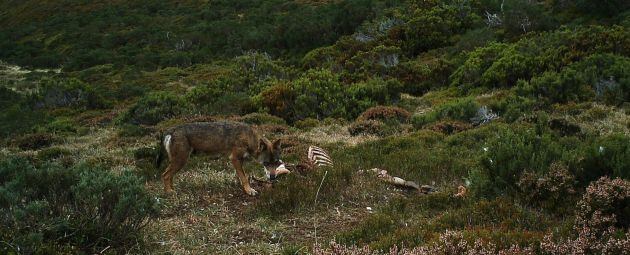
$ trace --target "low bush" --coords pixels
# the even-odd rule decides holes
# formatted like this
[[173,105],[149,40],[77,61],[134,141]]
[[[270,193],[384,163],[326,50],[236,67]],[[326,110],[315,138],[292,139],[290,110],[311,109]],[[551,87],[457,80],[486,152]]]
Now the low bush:
[[79,131],[86,131],[82,128],[73,120],[69,118],[64,117],[60,117],[55,119],[44,126],[39,128],[40,132],[50,132],[60,134],[72,134],[79,133]]
[[515,194],[518,190],[518,181],[525,170],[529,170],[535,173],[543,174],[546,173],[551,163],[562,159],[564,154],[569,150],[558,142],[557,138],[547,133],[538,135],[533,129],[523,128],[514,130],[506,129],[499,130],[496,136],[488,140],[484,146],[484,153],[480,160],[480,167],[472,171],[470,177],[472,184],[473,191],[477,194],[481,196],[491,197],[504,194]]
[[54,143],[58,139],[50,133],[34,133],[32,134],[27,134],[16,138],[13,142],[16,146],[23,150],[36,150],[42,148],[47,147]]
[[524,81],[520,81],[517,85],[521,94],[531,96],[548,104],[559,103],[592,101],[593,99],[613,105],[619,105],[627,101],[630,97],[630,59],[626,57],[619,56],[611,54],[595,54],[581,61],[572,64],[558,71],[549,71],[534,77],[528,82]]
[[376,120],[361,120],[355,122],[348,126],[348,130],[350,134],[354,136],[361,135],[385,135],[386,126],[383,122]]
[[394,79],[385,80],[381,79],[371,79],[367,81],[354,83],[344,89],[347,99],[344,104],[346,110],[346,114],[345,118],[355,118],[360,114],[370,108],[379,105],[389,105],[397,102],[400,100],[400,96],[403,86],[398,80]]
[[626,179],[611,179],[607,177],[602,177],[596,181],[592,182],[587,188],[582,198],[578,204],[577,217],[578,224],[584,224],[588,225],[594,223],[590,221],[599,214],[605,217],[615,217],[611,223],[611,226],[626,230],[630,225],[630,182]]
[[316,119],[311,118],[307,118],[305,119],[296,121],[294,124],[295,127],[303,130],[307,130],[311,129],[320,125],[320,121]]
[[109,106],[109,102],[96,91],[92,86],[77,79],[63,79],[59,80],[51,79],[43,79],[41,83],[39,91],[36,95],[37,105],[39,106],[51,108],[62,107],[78,107],[92,109],[104,108]]
[[51,117],[42,110],[37,107],[25,96],[10,89],[0,86],[0,136],[11,136],[11,137],[33,131],[38,126],[43,125],[49,121]]
[[344,86],[340,83],[338,75],[334,74],[328,70],[309,70],[292,84],[296,95],[293,107],[294,114],[296,119],[312,118],[321,119],[328,117],[345,117],[347,113],[345,105],[347,100],[344,94]]
[[157,149],[153,147],[142,147],[137,149],[132,153],[134,154],[134,158],[138,160],[141,159],[149,158],[150,159],[154,159],[157,155]]
[[447,120],[443,121],[439,121],[427,127],[431,130],[445,134],[449,134],[448,135],[461,132],[472,128],[472,125],[468,123],[459,121],[454,121]]
[[476,116],[480,107],[478,103],[471,97],[467,97],[454,100],[438,106],[431,112],[419,115],[414,115],[411,120],[413,124],[416,128],[420,128],[427,124],[443,119],[448,119],[469,122]]
[[408,121],[411,115],[407,110],[398,107],[390,106],[377,106],[368,109],[361,114],[361,115],[356,119],[360,121],[367,120],[390,121],[394,121],[404,123]]
[[233,114],[242,114],[252,112],[255,108],[254,103],[246,91],[242,90],[247,88],[237,88],[233,82],[232,77],[222,76],[208,83],[199,84],[190,91],[186,93],[185,98],[187,102],[194,106],[193,111],[198,114],[222,114],[226,115]]
[[263,113],[251,113],[238,118],[239,121],[249,124],[260,125],[265,124],[286,125],[286,123],[284,119],[269,114]]
[[104,168],[81,165],[68,168],[52,163],[45,163],[37,167],[24,158],[12,157],[0,161],[0,229],[2,240],[0,250],[4,252],[45,253],[64,251],[71,253],[98,253],[106,247],[111,247],[110,251],[121,252],[138,242],[141,228],[158,212],[155,201],[144,188],[144,182],[129,172],[125,172],[120,175],[113,175]]
[[295,102],[296,94],[290,85],[285,83],[279,83],[267,88],[261,92],[257,98],[262,108],[267,111],[272,115],[279,116],[287,120],[291,120],[295,119],[293,108],[293,103]]
[[622,134],[613,134],[607,136],[601,137],[586,146],[582,147],[580,153],[581,160],[577,164],[576,176],[582,186],[586,186],[592,181],[598,180],[601,176],[608,176],[613,178],[617,177],[626,179],[630,179],[630,150],[630,137]]
[[71,151],[67,149],[59,147],[51,147],[49,148],[43,149],[37,153],[37,159],[41,161],[48,161],[63,158],[71,155]]
[[571,212],[566,208],[572,208],[576,200],[576,182],[575,178],[569,171],[566,165],[556,162],[551,164],[548,171],[543,174],[538,174],[531,172],[525,172],[520,178],[518,185],[521,197],[529,204],[551,210],[555,210],[562,214]]
[[148,134],[149,130],[139,125],[129,124],[124,124],[120,126],[118,133],[119,136],[124,137],[140,137]]
[[184,101],[174,94],[169,92],[153,92],[143,97],[130,108],[121,117],[121,121],[133,124],[137,124],[154,125],[162,121],[173,117],[184,112],[186,108]]
[[541,243],[541,250],[546,253],[551,254],[627,254],[630,242],[630,235],[627,231],[630,221],[630,182],[619,178],[612,180],[607,177],[603,177],[598,180],[590,184],[582,198],[578,203],[577,208],[573,234],[570,238],[565,239],[555,238],[553,234],[547,235]]

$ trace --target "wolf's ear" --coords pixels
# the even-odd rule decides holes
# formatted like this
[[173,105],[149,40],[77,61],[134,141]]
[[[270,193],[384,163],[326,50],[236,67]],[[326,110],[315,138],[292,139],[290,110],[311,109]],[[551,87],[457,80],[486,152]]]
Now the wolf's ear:
[[276,151],[280,151],[281,149],[281,140],[279,139],[275,141],[274,141],[273,145],[273,149]]
[[266,138],[262,137],[264,138],[260,138],[259,143],[259,151],[264,151],[268,149],[269,148],[268,146],[269,142]]

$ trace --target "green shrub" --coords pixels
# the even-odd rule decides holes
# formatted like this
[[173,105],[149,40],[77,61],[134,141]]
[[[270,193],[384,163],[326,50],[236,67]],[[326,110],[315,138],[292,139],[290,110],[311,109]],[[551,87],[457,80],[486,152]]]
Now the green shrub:
[[118,135],[122,137],[140,137],[148,134],[149,130],[139,125],[129,124],[122,124],[118,132]]
[[630,150],[630,137],[622,134],[614,134],[598,138],[593,142],[583,147],[580,154],[582,158],[576,167],[578,171],[576,174],[577,178],[584,187],[589,183],[596,180],[602,176],[608,176],[612,178],[619,177],[619,178],[630,179]]
[[74,121],[69,118],[63,117],[59,117],[61,118],[57,118],[52,121],[48,123],[42,128],[37,129],[41,131],[39,132],[43,132],[62,133],[60,134],[69,133],[77,133],[81,128],[77,126],[77,125]]
[[576,29],[562,29],[552,32],[547,32],[524,38],[513,44],[505,44],[493,43],[485,47],[479,48],[467,54],[463,63],[450,75],[451,85],[466,88],[472,88],[480,86],[488,88],[505,87],[514,87],[517,81],[522,80],[527,81],[536,76],[548,72],[556,71],[581,60],[593,54],[600,54],[609,53],[623,56],[629,52],[630,48],[617,45],[617,42],[628,41],[628,33],[621,27],[615,26],[611,27],[589,26]]
[[577,9],[587,14],[591,15],[594,13],[601,15],[605,17],[610,17],[615,15],[628,9],[630,5],[627,1],[619,0],[578,0],[574,2]]
[[295,119],[293,107],[294,101],[295,103],[296,94],[292,87],[288,84],[284,83],[278,83],[265,89],[261,92],[257,98],[259,101],[259,103],[263,109],[273,115],[282,117],[287,120],[291,120]]
[[153,147],[143,147],[136,149],[134,152],[134,157],[136,160],[148,158],[150,159],[154,159],[157,155],[157,149]]
[[185,97],[186,101],[191,103],[194,107],[195,112],[201,114],[241,114],[251,112],[254,107],[252,100],[246,91],[238,89],[231,77],[223,76],[217,79],[216,79],[211,82],[198,85],[188,92]]
[[416,128],[420,128],[425,125],[434,122],[438,120],[445,119],[457,120],[466,122],[470,122],[471,118],[475,117],[477,113],[479,108],[479,104],[471,97],[467,97],[465,98],[459,98],[438,106],[431,112],[420,115],[414,115],[412,118],[412,123]]
[[630,71],[630,59],[609,54],[597,54],[565,67],[559,72],[546,72],[539,76],[532,78],[530,82],[518,82],[521,95],[530,95],[549,104],[550,103],[583,102],[595,99],[611,104],[617,105],[627,101],[630,97],[630,77],[628,74]]
[[477,195],[489,197],[495,196],[507,193],[514,194],[518,191],[517,184],[522,173],[527,170],[537,173],[545,173],[552,162],[562,159],[567,149],[557,142],[556,138],[547,133],[538,134],[532,129],[522,128],[513,130],[505,129],[499,131],[497,135],[488,141],[483,148],[484,152],[480,160],[480,168],[472,170],[470,178],[473,190]]
[[116,251],[125,251],[125,247],[130,247],[138,242],[141,228],[157,213],[155,201],[145,190],[143,181],[128,172],[119,175],[113,175],[103,168],[84,165],[66,168],[58,164],[45,163],[37,168],[24,158],[12,157],[0,162],[0,232],[10,235],[2,235],[3,243],[0,249],[7,252],[45,253],[51,250],[73,250],[73,254],[79,252],[96,253],[107,247],[112,247]]
[[402,84],[398,81],[394,79],[387,80],[377,79],[371,79],[367,81],[355,83],[344,89],[348,99],[345,101],[344,106],[346,110],[346,118],[354,118],[369,108],[378,105],[388,105],[399,101],[402,88]]
[[422,52],[433,49],[449,45],[453,43],[452,36],[461,32],[470,27],[475,20],[480,18],[472,12],[472,5],[468,2],[465,3],[454,1],[443,2],[439,1],[424,1],[423,3],[414,3],[418,5],[410,16],[413,17],[405,25],[404,29],[406,38],[404,46],[409,55],[417,55]]
[[418,96],[422,95],[432,89],[448,86],[449,82],[448,77],[452,73],[453,65],[451,60],[440,55],[438,55],[427,60],[422,59],[406,61],[399,64],[394,72],[397,78],[403,85],[402,92]]
[[37,105],[50,108],[63,107],[80,107],[90,109],[106,108],[110,104],[92,86],[77,79],[72,79],[64,79],[60,80],[50,79],[42,79],[38,94],[37,95]]
[[186,109],[184,101],[174,94],[169,92],[153,92],[143,97],[131,107],[121,116],[121,120],[133,124],[155,125],[161,121],[171,118],[180,114]]
[[37,159],[41,161],[48,161],[70,156],[71,154],[70,150],[64,148],[58,147],[51,147],[49,148],[43,149],[37,153]]
[[286,125],[286,123],[284,119],[269,114],[263,113],[252,113],[243,116],[239,118],[239,121],[249,124],[260,125],[265,124]]
[[316,119],[312,118],[307,118],[305,119],[296,121],[294,124],[295,127],[299,129],[305,130],[309,130],[320,125],[320,121]]
[[328,117],[346,117],[346,107],[345,109],[346,98],[344,94],[344,89],[342,85],[339,81],[339,77],[328,70],[309,70],[293,83],[293,89],[296,94],[295,102],[293,108],[296,119],[312,118],[321,119]]
[[537,101],[529,97],[521,96],[517,95],[514,93],[510,93],[508,96],[496,102],[491,103],[489,106],[497,111],[500,115],[502,119],[508,122],[513,122],[524,116],[533,112],[537,104]]
[[33,131],[38,126],[45,124],[51,118],[45,112],[35,106],[24,96],[10,89],[0,86],[0,136],[13,136]]

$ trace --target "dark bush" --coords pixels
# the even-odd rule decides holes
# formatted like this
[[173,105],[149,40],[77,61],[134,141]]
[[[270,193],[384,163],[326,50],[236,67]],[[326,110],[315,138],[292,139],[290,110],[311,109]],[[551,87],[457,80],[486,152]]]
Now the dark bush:
[[[623,229],[630,227],[630,182],[626,179],[619,179],[621,178],[611,179],[608,177],[602,177],[588,186],[584,195],[578,204],[577,217],[577,223],[587,225],[601,223],[596,221],[598,217],[608,218],[606,217],[614,217],[611,222],[604,222]],[[602,227],[600,226],[592,226],[595,227]]]
[[311,129],[320,125],[320,121],[316,119],[311,118],[307,118],[305,119],[296,121],[294,124],[295,127],[303,130],[307,130]]
[[614,134],[598,138],[590,144],[583,147],[581,154],[582,159],[578,163],[578,171],[576,175],[578,179],[583,186],[598,179],[602,176],[608,176],[613,178],[617,177],[626,179],[630,179],[630,150],[630,137],[622,134]]
[[36,150],[45,147],[49,146],[56,141],[56,137],[49,133],[32,133],[34,134],[29,134],[18,137],[14,142],[20,149],[25,150]]
[[408,111],[399,107],[389,106],[377,106],[368,109],[361,114],[357,119],[358,121],[367,120],[376,120],[385,122],[390,121],[394,121],[404,123],[408,121],[411,115]]
[[139,125],[131,124],[124,124],[120,126],[120,130],[118,131],[118,135],[122,137],[140,137],[148,134],[149,130]]
[[71,151],[67,149],[59,147],[52,147],[40,150],[37,154],[37,159],[41,161],[47,161],[54,160],[67,157],[71,155]]
[[37,97],[38,97],[36,105],[49,108],[64,107],[81,107],[89,109],[106,108],[109,104],[102,95],[97,92],[92,86],[77,79],[63,79],[59,80],[51,79],[43,79],[41,83]]
[[134,124],[154,125],[163,120],[171,118],[180,114],[186,109],[184,101],[174,94],[169,92],[153,92],[143,97],[137,102],[121,116],[121,120],[127,122]]
[[411,15],[412,18],[405,25],[404,29],[405,33],[404,48],[409,55],[417,55],[422,52],[432,49],[438,48],[452,44],[454,41],[451,36],[462,32],[471,25],[479,17],[473,13],[471,4],[467,1],[465,4],[452,2],[430,1],[423,1],[415,10]]
[[550,165],[546,173],[542,174],[529,171],[525,172],[521,177],[518,183],[521,197],[530,204],[563,213],[570,213],[566,208],[571,208],[575,204],[577,192],[576,191],[576,182],[575,178],[570,172],[567,166],[559,162],[555,162]]
[[143,159],[147,158],[152,159],[156,157],[157,153],[158,153],[156,148],[152,147],[143,147],[136,149],[134,152],[134,158],[138,160],[139,159]]
[[287,120],[294,119],[293,105],[295,101],[296,96],[295,92],[289,84],[283,83],[279,83],[267,88],[261,92],[258,98],[263,109],[267,110],[271,115],[279,116]]
[[57,164],[45,163],[38,168],[24,158],[12,157],[0,162],[0,232],[9,234],[2,235],[3,241],[0,249],[5,252],[46,253],[51,251],[66,250],[76,253],[80,252],[97,253],[109,246],[115,251],[124,252],[125,248],[137,244],[140,230],[157,212],[155,201],[144,189],[144,181],[125,171],[122,175],[114,175],[102,168],[83,165],[67,168]]
[[452,134],[461,132],[472,128],[471,124],[465,122],[448,120],[443,120],[445,121],[439,121],[429,126],[429,129],[438,132],[446,134]]
[[249,124],[260,125],[265,124],[286,125],[286,123],[284,119],[269,114],[263,113],[251,113],[238,118],[239,121]]
[[386,132],[386,126],[383,122],[376,120],[360,120],[351,124],[348,128],[349,133],[354,136],[359,135],[384,135]]

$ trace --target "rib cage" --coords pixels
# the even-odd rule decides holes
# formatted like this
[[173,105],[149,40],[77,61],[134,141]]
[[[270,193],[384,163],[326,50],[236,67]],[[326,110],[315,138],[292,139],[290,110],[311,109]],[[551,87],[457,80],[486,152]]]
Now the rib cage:
[[327,166],[333,166],[333,162],[331,158],[325,150],[319,147],[315,146],[309,146],[307,157],[311,164],[318,167]]

